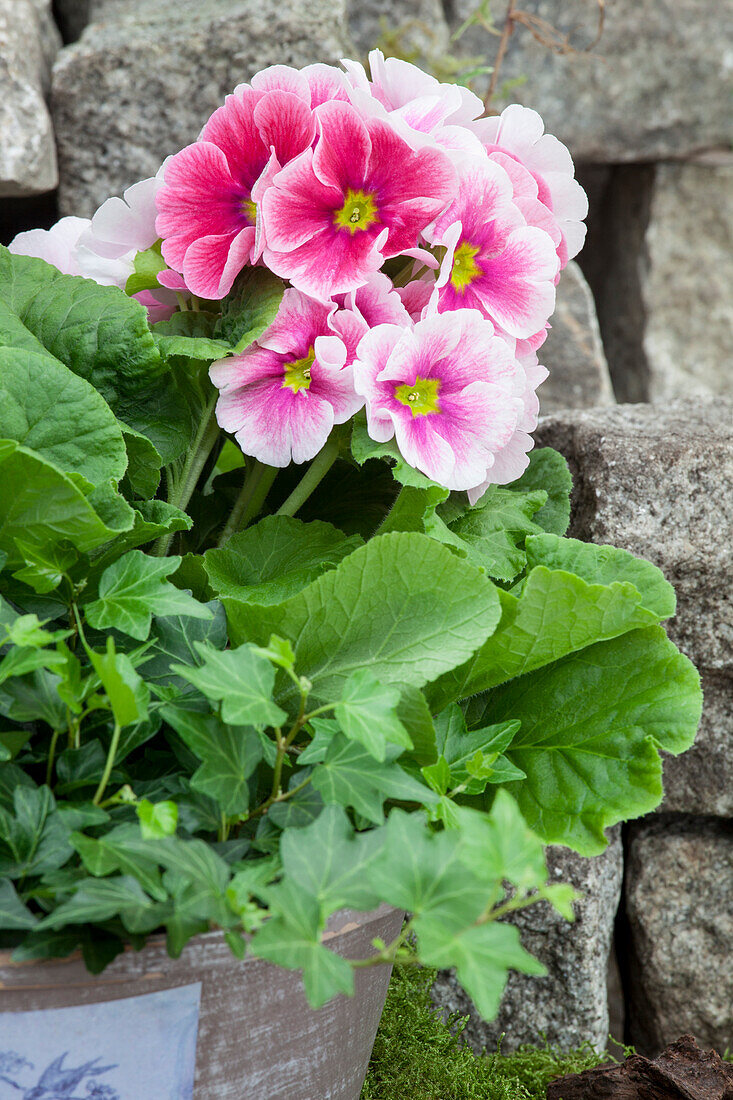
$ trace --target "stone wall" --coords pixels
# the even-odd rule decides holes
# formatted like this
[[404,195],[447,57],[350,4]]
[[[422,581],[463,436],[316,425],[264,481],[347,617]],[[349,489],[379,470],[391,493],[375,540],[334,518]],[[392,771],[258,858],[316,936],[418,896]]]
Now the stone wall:
[[[511,39],[501,80],[525,77],[507,96],[536,107],[573,152],[591,203],[587,246],[562,277],[553,328],[542,355],[551,373],[541,392],[545,414],[537,439],[564,452],[576,476],[572,534],[598,542],[613,542],[655,560],[677,586],[680,607],[670,633],[702,670],[706,706],[697,746],[665,766],[666,797],[660,812],[625,828],[601,858],[585,862],[560,849],[550,851],[551,866],[586,894],[572,927],[539,906],[522,918],[524,940],[549,965],[547,979],[512,978],[496,1026],[468,1028],[472,1043],[494,1042],[506,1030],[505,1047],[546,1035],[566,1046],[587,1039],[602,1045],[609,1026],[607,974],[621,975],[611,1013],[616,1038],[627,1037],[649,1054],[687,1030],[704,1043],[733,1046],[733,832],[733,621],[731,607],[733,508],[733,113],[730,109],[733,26],[722,5],[705,0],[607,0],[604,37],[589,53],[597,22],[596,0],[525,0],[519,5],[569,38],[576,50],[552,54],[521,26]],[[88,216],[102,200],[157,168],[165,156],[192,138],[225,93],[265,64],[297,64],[362,54],[381,37],[409,54],[444,55],[451,34],[476,4],[475,0],[164,0],[0,0],[0,241],[35,225],[49,226],[62,212]],[[471,26],[458,47],[478,63],[491,61],[497,40]],[[435,995],[447,1007],[471,1008],[444,975]]]

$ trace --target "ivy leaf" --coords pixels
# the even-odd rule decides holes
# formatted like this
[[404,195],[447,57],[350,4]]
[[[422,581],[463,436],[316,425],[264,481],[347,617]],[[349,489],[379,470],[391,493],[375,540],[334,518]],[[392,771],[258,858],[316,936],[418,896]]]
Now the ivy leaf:
[[657,615],[641,606],[641,595],[632,584],[615,582],[609,585],[590,584],[573,574],[536,565],[528,576],[518,596],[501,592],[502,618],[495,632],[467,663],[445,675],[429,689],[430,704],[440,710],[449,700],[465,698],[549,664],[567,655],[593,644],[657,622]]
[[220,651],[196,641],[194,645],[202,664],[197,668],[177,664],[171,666],[171,671],[191,683],[211,701],[221,701],[221,713],[225,722],[237,725],[280,726],[288,714],[272,701],[275,671],[270,661],[258,653],[254,647],[245,644],[233,650]]
[[189,666],[197,663],[199,656],[195,647],[198,642],[218,650],[224,649],[227,642],[226,620],[223,607],[220,603],[213,601],[206,604],[212,614],[211,619],[201,619],[178,615],[157,617],[153,625],[151,637],[153,643],[143,667],[145,678],[148,683],[168,684],[172,682],[183,687],[187,685],[171,671],[173,663],[182,662]]
[[144,839],[157,839],[175,834],[178,822],[178,809],[177,804],[169,800],[153,803],[143,798],[136,806],[136,812],[140,825],[142,835]]
[[38,924],[38,919],[23,903],[18,896],[12,882],[4,877],[0,882],[0,930],[28,930],[33,928]]
[[162,708],[163,717],[175,730],[192,752],[203,762],[191,779],[192,786],[218,803],[225,814],[229,816],[245,813],[249,807],[249,793],[248,780],[262,758],[263,752],[257,731],[251,728],[225,725],[216,715],[198,713],[169,705]]
[[358,669],[351,674],[345,684],[342,696],[335,708],[335,715],[346,738],[360,742],[378,761],[384,761],[388,744],[400,745],[404,748],[413,748],[412,741],[395,713],[401,698],[400,689],[380,684],[368,669]]
[[382,830],[371,830],[356,834],[342,806],[332,804],[325,807],[313,823],[305,827],[286,829],[281,837],[280,851],[284,873],[294,886],[317,899],[324,914],[328,915],[344,907],[367,911],[375,907],[380,900],[368,881],[368,869],[381,850],[384,839]]
[[231,354],[239,354],[262,335],[276,317],[284,294],[284,283],[265,268],[246,268],[237,278],[231,291],[222,302],[222,311],[214,332],[215,337],[223,340],[228,346]]
[[[406,684],[418,688],[469,657],[493,631],[499,616],[499,601],[495,587],[478,571],[429,538],[415,533],[395,533],[376,537],[347,557],[337,568],[317,579],[299,594],[280,604],[264,608],[225,597],[224,601],[231,634],[235,641],[250,641],[263,646],[273,632],[292,641],[298,671],[312,682],[315,696],[327,702],[340,698],[349,675],[357,669],[366,668],[382,683]],[[295,694],[288,684],[283,689],[284,698]]]
[[137,922],[152,906],[152,902],[135,878],[123,875],[104,878],[89,878],[82,881],[70,899],[60,904],[37,924],[38,929],[59,928],[69,924],[100,923],[119,916],[126,927]]
[[267,898],[273,914],[270,918],[255,934],[250,944],[251,954],[286,967],[303,971],[303,981],[308,1001],[312,1008],[319,1008],[339,992],[352,996],[354,989],[354,977],[352,968],[348,962],[323,946],[321,942],[321,909],[316,899],[298,889],[286,879],[277,886],[268,889]]
[[370,821],[380,824],[383,820],[383,803],[388,799],[415,802],[422,805],[434,805],[438,800],[432,791],[393,762],[401,750],[388,746],[385,763],[378,762],[370,752],[362,746],[337,733],[331,740],[323,761],[314,769],[312,783],[326,802],[352,807]]
[[77,561],[79,556],[75,548],[66,543],[35,543],[31,540],[16,537],[15,544],[25,563],[24,567],[15,571],[13,575],[15,579],[31,587],[37,594],[44,595],[57,589]]
[[31,875],[40,875],[58,868],[68,861],[72,853],[69,841],[69,832],[56,808],[54,797],[47,786],[37,788],[17,787],[13,794],[13,813],[0,808],[0,875],[21,879]]
[[119,872],[135,879],[146,892],[155,900],[164,901],[168,895],[163,887],[156,859],[144,855],[141,851],[128,843],[132,838],[140,836],[134,825],[122,825],[97,838],[89,837],[80,832],[71,833],[70,842],[80,857],[86,870],[95,877],[104,877]]
[[102,550],[99,557],[95,557],[89,578],[97,578],[110,565],[130,550],[151,542],[162,535],[191,529],[192,521],[186,513],[162,500],[155,499],[148,501],[136,501],[133,516],[133,527],[115,537],[114,541]]
[[106,653],[103,655],[90,650],[88,654],[92,665],[100,680],[108,699],[115,721],[121,728],[147,718],[150,695],[148,687],[135,670],[127,654],[117,653],[113,637],[108,634]]
[[66,729],[67,725],[66,709],[58,693],[62,680],[58,675],[41,668],[25,676],[7,680],[0,691],[0,712],[17,722],[25,722],[41,720],[47,723],[52,729],[60,731]]
[[562,843],[585,855],[596,855],[606,847],[605,829],[619,821],[637,817],[654,809],[662,797],[660,749],[676,755],[691,746],[700,718],[702,701],[698,673],[658,627],[649,627],[591,647],[493,691],[483,717],[493,721],[521,720],[521,729],[506,752],[508,759],[526,773],[526,779],[507,785],[529,826],[547,843]]
[[546,491],[548,497],[547,502],[533,515],[533,522],[547,532],[560,536],[564,535],[570,522],[571,508],[570,495],[572,487],[572,478],[565,458],[558,452],[551,448],[535,448],[529,454],[529,465],[522,476],[509,487],[516,492]]
[[153,616],[181,614],[203,619],[210,619],[213,615],[207,607],[199,603],[189,594],[178,589],[165,579],[180,566],[180,556],[161,559],[149,557],[139,550],[132,550],[106,568],[99,583],[99,598],[85,607],[87,621],[97,629],[114,628],[142,641],[148,638]]
[[[507,722],[468,732],[463,711],[455,704],[442,712],[435,720],[437,750],[440,754],[437,765],[442,763],[446,766],[438,770],[424,769],[424,773],[432,785],[438,780],[443,788],[438,793],[446,794],[449,782],[451,786],[464,786],[467,794],[480,794],[489,782],[495,782],[494,771],[497,765],[505,778],[524,778],[523,773],[513,774],[513,766],[501,755],[511,743],[520,726],[519,722]],[[445,767],[448,771],[448,778],[446,782]]]
[[346,536],[330,524],[319,521],[305,523],[292,517],[268,516],[251,527],[232,536],[222,548],[208,550],[202,558],[211,586],[216,593],[259,604],[277,603],[295,594],[327,570],[331,569],[362,544],[360,536]]

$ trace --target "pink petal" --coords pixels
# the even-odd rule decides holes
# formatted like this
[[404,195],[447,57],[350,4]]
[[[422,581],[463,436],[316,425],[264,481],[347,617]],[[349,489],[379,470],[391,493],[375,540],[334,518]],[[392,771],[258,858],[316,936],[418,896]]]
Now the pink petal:
[[350,103],[334,101],[320,105],[316,111],[320,136],[313,155],[313,170],[318,179],[324,184],[338,189],[343,195],[349,187],[356,189],[362,187],[372,146],[366,126]]
[[[210,142],[219,147],[224,154],[232,178],[248,193],[266,164],[270,151],[261,137],[254,116],[255,107],[262,98],[262,93],[248,89],[226,96],[224,105],[214,112],[202,131],[198,142]],[[169,183],[169,173],[166,169],[165,178]]]
[[313,346],[317,337],[329,333],[329,317],[335,308],[307,296],[296,289],[287,288],[275,319],[258,340],[260,346],[284,355],[292,355],[292,359],[305,358]]
[[318,63],[304,67],[301,74],[306,78],[310,92],[310,104],[313,109],[323,103],[333,100],[349,100],[347,79],[342,71],[332,66]]
[[254,108],[254,119],[262,139],[269,149],[274,150],[280,164],[284,165],[310,146],[315,136],[315,120],[309,106],[303,99],[288,91],[274,90],[265,95]]
[[263,227],[268,253],[288,252],[310,241],[325,228],[333,226],[333,212],[343,206],[343,193],[336,188],[324,185],[315,174],[313,168],[313,152],[307,150],[277,173],[262,197],[261,204]]
[[214,235],[198,238],[187,249],[183,264],[183,276],[187,287],[193,294],[210,299],[219,300],[229,293],[236,277],[249,260],[254,245],[255,231],[252,226],[246,226],[235,235]]
[[294,94],[308,106],[312,106],[309,82],[304,72],[287,65],[272,65],[256,73],[251,82],[252,88],[259,92],[283,91]]

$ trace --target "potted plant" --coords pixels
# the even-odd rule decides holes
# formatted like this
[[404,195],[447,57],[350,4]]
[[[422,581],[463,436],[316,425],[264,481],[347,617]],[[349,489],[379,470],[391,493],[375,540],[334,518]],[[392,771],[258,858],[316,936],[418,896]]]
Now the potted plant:
[[623,551],[568,539],[570,472],[557,452],[531,449],[543,369],[537,362],[560,269],[582,244],[585,203],[566,150],[521,106],[484,119],[476,96],[374,52],[369,80],[360,66],[267,69],[227,98],[195,142],[88,220],[65,218],[48,233],[22,234],[0,257],[0,875],[0,1082],[31,1095],[96,1096],[357,1098],[393,963],[452,967],[484,1016],[496,1012],[508,968],[542,973],[505,916],[543,898],[572,920],[572,888],[548,881],[542,846],[558,842],[590,856],[605,847],[604,828],[652,809],[661,799],[661,750],[677,754],[691,745],[701,710],[698,675],[659,625],[674,612],[674,591],[654,566]]

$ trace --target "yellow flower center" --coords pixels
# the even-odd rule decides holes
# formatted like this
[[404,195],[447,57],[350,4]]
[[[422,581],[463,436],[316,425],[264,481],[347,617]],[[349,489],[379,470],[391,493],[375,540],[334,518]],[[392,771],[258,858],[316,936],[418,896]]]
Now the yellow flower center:
[[255,226],[256,222],[257,211],[256,204],[250,199],[243,199],[240,205],[241,212],[247,220],[248,224]]
[[464,240],[455,250],[450,280],[453,287],[457,290],[462,292],[477,278],[484,273],[476,262],[475,257],[480,250],[480,246],[473,246]]
[[437,413],[441,411],[438,399],[440,388],[440,379],[424,379],[417,376],[412,384],[403,383],[395,388],[394,395],[398,401],[409,408],[414,417],[433,413]]
[[285,371],[282,386],[290,388],[296,393],[303,389],[308,390],[311,383],[311,370],[315,357],[314,349],[312,346],[306,357],[289,363],[285,365]]
[[334,212],[334,224],[339,227],[346,228],[352,234],[369,228],[379,220],[375,196],[360,190],[354,190],[347,188],[345,205],[339,210]]

